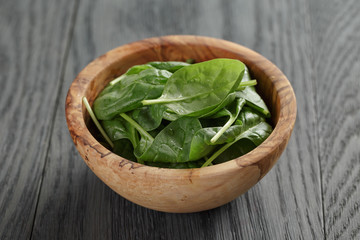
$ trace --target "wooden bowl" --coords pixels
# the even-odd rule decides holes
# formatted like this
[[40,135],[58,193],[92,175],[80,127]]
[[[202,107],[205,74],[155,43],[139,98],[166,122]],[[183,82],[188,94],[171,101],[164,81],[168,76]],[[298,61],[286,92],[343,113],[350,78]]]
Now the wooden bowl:
[[[121,46],[97,58],[82,70],[72,84],[68,92],[66,100],[66,115],[68,127],[72,138],[81,156],[93,172],[105,183],[116,192],[125,198],[137,204],[155,210],[167,212],[195,212],[215,208],[231,201],[246,191],[258,182],[271,168],[277,160],[287,144],[294,126],[297,111],[295,95],[289,82],[282,72],[271,62],[256,52],[237,44],[228,41],[206,37],[194,36],[165,36],[142,40]],[[196,169],[167,169],[146,166],[123,158],[113,153],[98,142],[91,133],[88,128],[91,124],[88,114],[82,102],[82,97],[86,96],[91,105],[96,97],[108,83],[134,65],[146,63],[150,61],[184,61],[191,58],[198,62],[218,58],[228,58],[239,59],[248,66],[253,77],[258,80],[257,90],[266,102],[271,112],[274,131],[262,144],[247,154],[236,159],[217,165]]]

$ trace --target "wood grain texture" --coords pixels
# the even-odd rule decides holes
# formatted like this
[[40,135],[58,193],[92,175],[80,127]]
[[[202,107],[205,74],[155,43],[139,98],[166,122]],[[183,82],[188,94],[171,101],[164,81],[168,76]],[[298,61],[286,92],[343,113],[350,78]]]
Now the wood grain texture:
[[[116,0],[46,1],[15,1],[0,2],[0,137],[0,147],[2,155],[0,162],[0,239],[29,239],[32,231],[32,239],[323,239],[358,239],[360,234],[359,193],[360,156],[359,151],[359,95],[360,85],[359,41],[360,2],[355,0],[343,1],[310,0],[232,1],[211,0],[207,1]],[[84,164],[72,143],[65,123],[64,104],[66,92],[75,76],[94,58],[117,46],[140,39],[169,34],[195,34],[222,38],[239,43],[257,51],[275,63],[285,74],[291,82],[297,95],[298,115],[293,135],[285,152],[273,169],[253,188],[243,196],[220,208],[193,214],[168,214],[145,209],[122,198],[100,181]],[[73,25],[75,29],[68,60],[66,57],[66,45]],[[71,23],[77,2],[80,2],[75,25]],[[65,77],[61,78],[62,63],[67,60]]]
[[325,217],[325,231],[327,239],[360,239],[360,193],[359,189],[360,177],[360,69],[360,1],[347,1],[343,2],[331,1],[317,1],[310,4],[311,24],[313,31],[313,47],[317,53],[313,59],[316,72],[314,75],[316,91],[319,145],[319,155],[321,163]]
[[74,7],[72,1],[39,1],[1,1],[0,12],[0,28],[1,32],[0,43],[0,123],[0,151],[2,155],[0,162],[0,239],[29,239],[31,234],[48,146],[55,110],[58,105],[58,90],[61,85],[60,78],[64,55],[71,25],[71,17]]
[[[298,118],[294,137],[290,142],[285,154],[276,166],[261,182],[242,197],[220,208],[200,213],[182,215],[161,213],[139,207],[125,200],[114,193],[97,179],[85,166],[72,145],[64,120],[63,108],[58,110],[49,155],[50,157],[45,174],[34,231],[34,239],[54,239],[64,237],[94,239],[98,238],[135,239],[182,239],[186,238],[203,239],[251,239],[322,238],[322,222],[319,171],[316,149],[310,148],[311,144],[317,142],[314,135],[315,129],[314,100],[306,97],[303,92],[312,91],[310,73],[305,71],[311,64],[305,60],[310,56],[309,42],[310,32],[308,22],[303,20],[309,18],[305,2],[290,3],[286,1],[269,3],[265,1],[252,3],[244,1],[236,1],[231,4],[213,0],[213,1],[189,1],[180,5],[175,1],[106,1],[100,5],[97,1],[81,1],[63,89],[61,94],[64,99],[68,87],[77,74],[88,62],[112,48],[133,41],[148,37],[169,34],[199,34],[222,38],[243,44],[265,55],[282,69],[295,87],[298,98],[299,111],[306,113]],[[294,68],[292,64],[301,62],[300,68]],[[300,144],[307,141],[307,145]]]
[[[315,102],[313,98],[312,76],[311,55],[311,37],[307,1],[282,1],[262,2],[256,1],[253,6],[255,13],[254,26],[256,30],[250,47],[267,57],[283,71],[294,87],[298,106],[298,114],[293,136],[285,152],[272,172],[267,175],[264,180],[248,193],[248,199],[238,198],[236,211],[246,214],[250,219],[254,219],[254,223],[249,225],[245,237],[259,239],[290,239],[294,238],[307,239],[319,239],[323,238],[322,227],[322,212],[321,205],[319,165],[317,157],[316,138],[316,127]],[[241,220],[236,220],[237,225],[242,224]],[[279,219],[274,222],[268,221],[270,219]],[[261,216],[254,213],[261,211]],[[256,226],[261,226],[259,230]]]

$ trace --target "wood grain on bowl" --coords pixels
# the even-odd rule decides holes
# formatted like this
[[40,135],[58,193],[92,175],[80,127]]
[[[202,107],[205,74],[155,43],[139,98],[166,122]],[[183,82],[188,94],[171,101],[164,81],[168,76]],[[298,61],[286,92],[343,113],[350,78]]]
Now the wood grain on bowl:
[[[214,208],[230,201],[246,191],[260,180],[271,168],[275,163],[284,149],[290,137],[296,119],[296,102],[293,90],[289,82],[282,72],[273,64],[259,54],[240,45],[223,40],[205,37],[193,36],[166,36],[162,37],[147,39],[122,46],[110,51],[91,62],[78,76],[71,85],[66,100],[66,114],[69,130],[73,140],[81,156],[98,177],[120,195],[140,205],[153,209],[168,212],[194,212]],[[131,66],[152,61],[184,61],[190,58],[194,59],[198,62],[218,58],[231,58],[241,60],[248,66],[253,77],[258,80],[257,89],[267,104],[271,112],[274,131],[261,145],[246,155],[219,165],[198,169],[166,169],[151,167],[132,162],[114,154],[99,143],[91,133],[91,127],[89,116],[82,103],[82,97],[86,96],[91,104],[103,88],[113,79],[123,73]]]

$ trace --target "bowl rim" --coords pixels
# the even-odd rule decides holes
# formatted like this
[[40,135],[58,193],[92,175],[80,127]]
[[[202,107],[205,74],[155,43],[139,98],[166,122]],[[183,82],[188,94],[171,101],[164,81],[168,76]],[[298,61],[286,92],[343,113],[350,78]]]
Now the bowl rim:
[[[77,144],[88,145],[101,155],[101,158],[104,162],[109,160],[118,162],[117,166],[129,164],[131,169],[141,168],[149,175],[155,175],[159,174],[153,169],[159,169],[165,177],[174,178],[181,178],[190,175],[195,171],[197,176],[219,176],[227,172],[232,172],[242,168],[257,164],[271,152],[281,149],[280,145],[289,139],[295,123],[297,110],[296,99],[293,89],[289,81],[283,73],[270,61],[258,53],[248,48],[236,43],[221,39],[203,36],[193,35],[168,35],[166,36],[154,37],[132,42],[113,49],[91,61],[78,75],[71,84],[66,97],[65,112],[68,127],[71,136],[77,148]],[[154,47],[154,43],[159,44],[167,43],[174,44],[178,43],[199,44],[204,40],[209,47],[214,47],[223,49],[227,51],[231,50],[240,53],[246,52],[251,53],[255,60],[253,60],[262,64],[256,66],[267,75],[271,76],[271,81],[279,96],[281,92],[286,92],[286,96],[278,99],[280,103],[280,110],[278,122],[270,135],[265,141],[250,152],[235,159],[219,164],[203,168],[183,169],[171,169],[148,166],[135,162],[126,159],[113,153],[98,142],[89,131],[85,123],[83,116],[83,109],[82,98],[85,94],[90,82],[94,80],[102,71],[106,66],[110,66],[130,52],[135,54],[134,49],[140,51]],[[261,178],[267,173],[261,173]],[[89,72],[96,73],[91,75]]]

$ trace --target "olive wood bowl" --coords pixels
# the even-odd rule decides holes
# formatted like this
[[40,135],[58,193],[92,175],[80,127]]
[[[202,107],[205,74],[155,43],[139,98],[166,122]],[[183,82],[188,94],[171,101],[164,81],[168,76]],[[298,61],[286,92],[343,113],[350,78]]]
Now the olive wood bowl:
[[[215,208],[231,201],[248,190],[260,180],[273,166],[288,143],[295,122],[297,109],[295,96],[292,87],[283,73],[271,62],[259,54],[245,47],[228,41],[206,37],[179,35],[150,38],[124,45],[114,49],[99,57],[86,66],[75,79],[69,89],[66,100],[66,117],[69,130],[73,141],[81,156],[93,172],[108,186],[123,197],[142,206],[159,211],[180,213],[200,211]],[[90,132],[91,121],[85,107],[82,103],[82,97],[86,96],[91,106],[96,97],[109,82],[126,71],[131,66],[152,61],[184,61],[188,59],[193,59],[197,62],[209,60],[215,58],[226,58],[239,59],[247,65],[253,78],[258,80],[257,90],[267,104],[272,115],[271,119],[274,129],[270,136],[259,146],[247,154],[224,163],[203,168],[189,169],[169,169],[146,166],[126,159],[113,153],[98,142]]]

